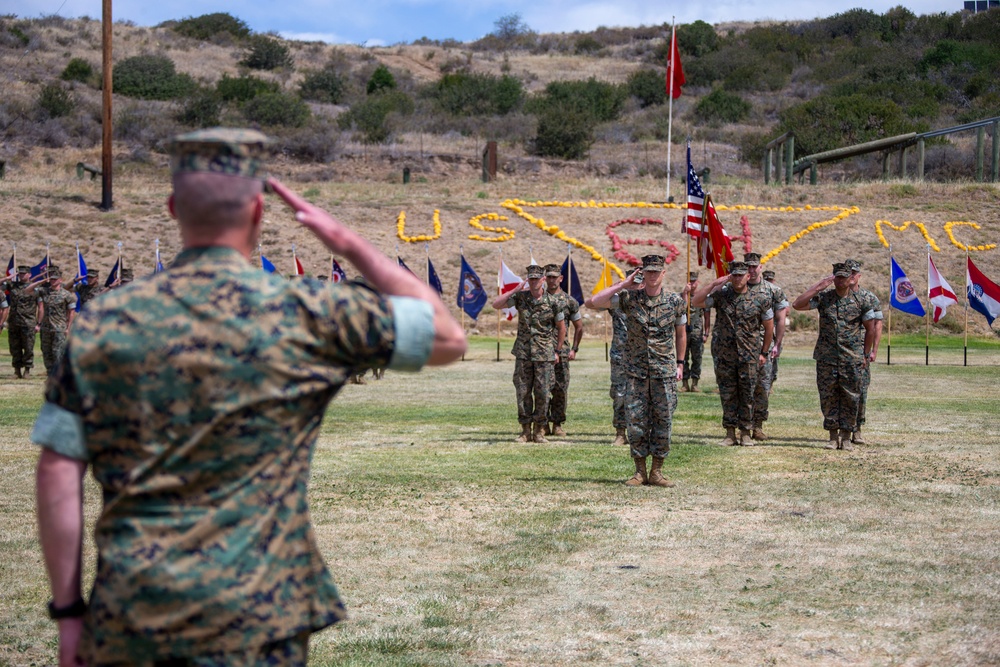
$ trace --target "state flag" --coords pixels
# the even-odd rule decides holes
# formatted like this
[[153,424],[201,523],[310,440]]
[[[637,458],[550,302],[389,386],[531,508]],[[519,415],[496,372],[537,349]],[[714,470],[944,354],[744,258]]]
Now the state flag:
[[274,264],[261,254],[260,257],[262,270],[269,273],[276,273],[276,268]]
[[560,270],[562,278],[562,285],[567,293],[577,301],[578,305],[582,305],[584,300],[580,281],[574,264],[569,254],[564,261]]
[[427,260],[427,282],[439,295],[443,295],[443,286],[433,265],[431,260],[428,255]]
[[461,265],[457,299],[457,305],[468,315],[473,319],[477,318],[487,301],[487,295],[477,274],[467,262],[463,255],[461,259]]
[[991,327],[995,319],[1000,316],[1000,288],[980,271],[969,258],[967,262],[967,293],[969,306],[986,317]]
[[336,260],[336,259],[331,256],[331,261],[330,282],[335,284],[343,282],[347,280],[346,273]]
[[947,307],[958,303],[957,297],[951,287],[937,269],[928,253],[929,274],[928,289],[929,303],[933,305],[933,321],[936,323],[945,316]]
[[603,270],[601,276],[592,291],[592,295],[596,295],[601,291],[614,284],[614,276],[610,264],[605,260]]
[[925,317],[925,311],[919,299],[915,290],[903,271],[891,256],[891,285],[890,302],[891,306],[903,312],[920,317]]
[[[498,284],[499,294],[503,294],[517,288],[523,283],[523,279],[513,272],[501,259],[501,264],[498,276]],[[517,314],[517,309],[513,306],[500,310],[506,320],[511,321]]]

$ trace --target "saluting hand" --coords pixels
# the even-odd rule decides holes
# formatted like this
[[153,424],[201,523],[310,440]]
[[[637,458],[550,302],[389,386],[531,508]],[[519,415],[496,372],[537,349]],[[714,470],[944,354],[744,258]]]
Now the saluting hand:
[[633,291],[638,290],[643,288],[643,283],[636,283],[634,279],[636,275],[640,272],[640,269],[636,269],[631,273],[627,275],[624,284],[624,290],[629,291]]
[[295,218],[298,222],[318,236],[332,253],[348,256],[355,247],[357,234],[350,229],[326,211],[312,204],[274,178],[269,178],[268,183],[271,187],[295,212]]

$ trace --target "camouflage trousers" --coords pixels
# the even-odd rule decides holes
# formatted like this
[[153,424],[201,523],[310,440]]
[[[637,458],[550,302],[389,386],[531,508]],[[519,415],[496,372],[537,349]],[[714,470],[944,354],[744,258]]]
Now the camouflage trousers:
[[716,357],[714,361],[715,376],[719,389],[723,412],[722,425],[726,428],[752,429],[753,421],[754,399],[759,369],[757,362],[722,361]]
[[60,331],[41,329],[41,345],[44,365],[46,369],[47,373],[51,374],[54,370],[65,352],[67,341],[67,335],[65,331]]
[[615,429],[626,428],[626,422],[625,412],[626,378],[623,362],[611,359],[611,377],[610,396],[613,406],[613,425]]
[[856,424],[856,430],[861,428],[866,420],[866,406],[868,391],[871,379],[870,366],[862,369],[862,382]]
[[771,376],[771,386],[776,382],[778,375],[778,368],[780,357],[775,359],[771,363],[772,367]]
[[[132,656],[129,661],[117,663],[100,663],[105,667],[230,667],[234,665],[252,665],[256,667],[306,667],[308,660],[308,646],[309,634],[304,632],[292,637],[271,642],[262,646],[252,647],[240,650],[214,653],[199,656],[142,660]],[[87,664],[95,664],[89,660]]]
[[688,337],[683,375],[683,380],[700,380],[704,350],[704,342],[700,333],[695,332],[695,334]]
[[568,389],[570,378],[570,364],[567,353],[558,355],[561,361],[554,363],[554,376],[548,410],[548,421],[558,424],[566,422],[567,398]]
[[677,392],[677,382],[675,377],[642,379],[627,375],[625,405],[627,434],[633,458],[650,456],[663,458],[669,454],[672,429],[672,416],[678,403]]
[[845,429],[851,431],[855,430],[862,388],[863,364],[835,364],[817,362],[817,382],[821,407],[824,417],[823,430]]
[[554,379],[554,362],[533,362],[529,360],[516,359],[513,378],[518,406],[518,420],[520,424],[545,424],[547,417],[549,397]]
[[9,343],[9,347],[12,358],[12,364],[13,368],[18,369],[24,368],[29,369],[33,367],[35,336],[35,331],[33,327],[10,326],[8,333]]
[[758,378],[754,392],[753,424],[756,426],[762,425],[769,417],[769,394],[773,378],[773,367],[774,363],[768,354],[767,360],[764,365],[758,367]]

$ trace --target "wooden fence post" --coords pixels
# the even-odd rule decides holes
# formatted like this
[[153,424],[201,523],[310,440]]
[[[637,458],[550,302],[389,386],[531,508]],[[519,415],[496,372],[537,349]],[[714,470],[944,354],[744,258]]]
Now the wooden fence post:
[[924,181],[925,157],[925,140],[922,138],[918,140],[918,162],[917,177],[919,181]]
[[985,127],[980,125],[977,129],[976,162],[976,178],[977,182],[983,182],[984,178],[984,156],[985,134]]

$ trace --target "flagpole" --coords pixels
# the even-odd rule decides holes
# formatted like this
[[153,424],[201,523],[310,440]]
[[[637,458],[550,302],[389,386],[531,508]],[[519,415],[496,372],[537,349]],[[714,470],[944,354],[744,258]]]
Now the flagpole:
[[[501,318],[500,311],[499,308],[496,312],[496,361],[500,362],[500,336]],[[501,282],[503,262],[502,255],[502,248],[501,246],[499,255],[498,280],[498,297],[502,290],[502,286]]]
[[891,364],[891,339],[892,303],[892,299],[894,287],[892,276],[892,263],[893,257],[891,244],[889,245],[890,257],[890,284],[889,297],[890,301],[889,305],[887,347],[887,366]]
[[969,295],[969,251],[967,246],[967,288],[966,293],[967,299],[965,311],[965,325],[963,353],[963,366],[967,366],[968,329],[968,320],[970,304]]
[[674,53],[676,36],[675,17],[672,16],[672,24],[671,39],[669,47],[669,85],[667,90],[668,104],[668,130],[667,165],[666,202],[669,203],[672,201],[670,193],[671,165],[672,121],[672,106],[674,82],[674,75],[676,68],[674,61]]
[[[605,309],[603,318],[604,332],[603,336],[605,344],[605,361],[609,362],[608,325],[608,321],[609,311]],[[609,276],[610,276],[608,269],[608,261],[606,257],[604,259],[604,264],[602,280],[606,282],[610,280]],[[605,288],[609,286],[609,284],[605,284]]]
[[292,251],[293,267],[292,273],[297,276],[298,274],[298,266],[296,254],[296,247],[293,242],[291,246]]
[[[461,312],[461,326],[464,334],[466,328],[465,321],[465,310],[464,306],[460,308]],[[460,257],[464,262],[464,248],[463,244],[460,244]],[[461,291],[463,287],[462,281],[464,280],[464,276],[460,273],[460,285],[459,287]],[[464,363],[465,359],[465,352],[463,352],[461,359]],[[397,259],[398,257],[398,250],[397,251]]]
[[17,257],[16,250],[17,246],[16,242],[12,243],[13,249],[13,279],[16,283],[18,280],[18,274],[17,267],[18,269],[17,261]]
[[933,305],[930,300],[931,299],[929,290],[930,274],[931,249],[930,244],[927,244],[928,270],[928,298],[927,311],[925,314],[926,323],[925,344],[925,366],[929,365],[929,333],[931,317],[931,308]]

